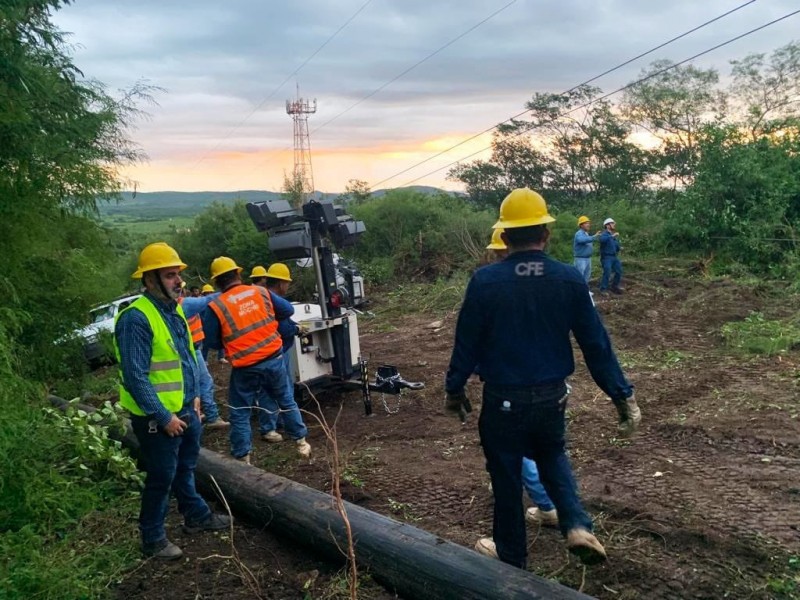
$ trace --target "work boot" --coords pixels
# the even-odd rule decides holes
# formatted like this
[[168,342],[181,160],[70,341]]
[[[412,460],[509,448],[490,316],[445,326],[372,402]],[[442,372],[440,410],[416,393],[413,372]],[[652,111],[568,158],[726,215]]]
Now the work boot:
[[611,290],[612,293],[619,295],[623,294],[624,290],[623,288],[619,287],[612,287]]
[[216,531],[230,528],[233,519],[228,515],[222,514],[212,513],[208,518],[201,522],[197,523],[185,523],[182,527],[183,532],[187,534],[195,534],[204,531]]
[[492,538],[482,538],[477,541],[475,548],[476,551],[481,554],[495,559],[499,559],[497,552],[496,545]]
[[554,509],[545,511],[540,509],[537,507],[531,507],[527,509],[525,516],[526,520],[532,523],[543,526],[554,527],[559,527],[559,521],[557,511]]
[[217,418],[214,422],[206,422],[204,426],[208,429],[221,429],[228,428],[231,424],[221,418]]
[[250,453],[240,457],[235,457],[235,460],[242,462],[248,465],[252,464],[251,463]]
[[296,440],[297,451],[299,455],[303,458],[308,458],[311,453],[311,447],[309,443],[303,438],[299,438],[301,439]]
[[568,531],[566,541],[568,550],[577,556],[582,563],[586,565],[593,565],[598,564],[606,560],[607,556],[604,548],[593,534],[585,529],[576,528]]
[[177,546],[165,538],[163,541],[150,544],[143,544],[142,549],[143,556],[167,560],[175,560],[181,558],[183,554],[182,550]]
[[260,435],[262,440],[271,443],[278,443],[283,441],[283,438],[277,431],[273,430]]
[[640,424],[642,416],[634,395],[631,395],[630,397],[616,404],[617,411],[619,415],[619,420],[618,429],[621,434],[627,436],[633,434]]

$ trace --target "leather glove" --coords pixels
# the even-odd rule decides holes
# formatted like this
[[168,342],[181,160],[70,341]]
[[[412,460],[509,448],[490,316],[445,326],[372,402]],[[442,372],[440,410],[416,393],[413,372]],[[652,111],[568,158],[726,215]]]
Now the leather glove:
[[457,393],[447,393],[446,395],[445,410],[449,412],[455,412],[459,417],[463,425],[466,422],[467,414],[471,412],[472,408],[469,400],[466,395],[466,394],[463,390]]
[[297,324],[298,332],[297,330],[297,335],[301,337],[306,335],[311,332],[311,327],[308,323],[304,322],[302,322]]

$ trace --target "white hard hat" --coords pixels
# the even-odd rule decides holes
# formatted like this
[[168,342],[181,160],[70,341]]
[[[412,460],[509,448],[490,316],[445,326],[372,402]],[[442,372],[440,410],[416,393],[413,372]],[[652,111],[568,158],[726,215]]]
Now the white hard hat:
[[615,223],[614,219],[610,218],[607,218],[603,221],[603,225],[604,227],[608,225],[608,224]]

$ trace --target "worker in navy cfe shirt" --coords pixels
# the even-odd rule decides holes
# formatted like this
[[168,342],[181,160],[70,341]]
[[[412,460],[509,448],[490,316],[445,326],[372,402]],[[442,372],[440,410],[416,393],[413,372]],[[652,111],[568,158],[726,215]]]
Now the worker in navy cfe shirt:
[[479,544],[476,549],[519,567],[526,567],[527,553],[521,475],[523,456],[536,461],[544,487],[555,505],[568,549],[589,565],[606,559],[604,548],[591,532],[592,523],[579,500],[573,474],[565,450],[565,413],[568,390],[565,379],[575,371],[570,335],[575,335],[593,379],[615,404],[623,431],[632,432],[642,417],[633,395],[633,389],[622,372],[605,329],[593,305],[586,282],[575,268],[552,259],[544,252],[549,236],[547,223],[553,222],[542,196],[526,188],[511,191],[501,206],[500,218],[494,227],[504,229],[503,240],[509,248],[508,258],[477,270],[470,280],[458,320],[453,351],[445,383],[447,409],[463,414],[471,410],[464,386],[478,364],[484,384],[479,430],[494,493],[493,545],[485,549]]

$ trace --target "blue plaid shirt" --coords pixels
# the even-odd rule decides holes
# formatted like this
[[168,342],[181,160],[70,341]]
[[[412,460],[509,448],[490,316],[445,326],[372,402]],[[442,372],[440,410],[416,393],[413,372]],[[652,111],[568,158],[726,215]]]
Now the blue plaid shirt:
[[[121,314],[115,326],[115,334],[120,354],[120,366],[123,382],[125,387],[145,414],[156,420],[161,426],[165,426],[170,422],[172,415],[161,402],[148,377],[151,362],[153,333],[146,316],[141,311],[128,309]],[[196,361],[190,350],[191,337],[184,321],[177,312],[177,302],[164,303],[146,291],[145,295],[155,305],[168,327],[180,356],[184,388],[184,408],[192,405],[193,399],[199,395],[199,373]]]

